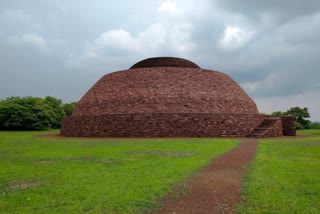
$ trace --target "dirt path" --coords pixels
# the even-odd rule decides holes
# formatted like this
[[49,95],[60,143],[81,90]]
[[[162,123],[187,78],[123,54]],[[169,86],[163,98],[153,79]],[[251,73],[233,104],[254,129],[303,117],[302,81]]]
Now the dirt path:
[[240,193],[242,182],[247,171],[246,165],[254,158],[256,152],[257,140],[253,139],[246,139],[236,148],[214,159],[213,163],[201,170],[198,176],[194,178],[190,181],[190,185],[186,195],[183,195],[176,199],[172,199],[172,196],[178,193],[172,193],[166,196],[164,200],[166,205],[156,212],[158,214],[203,214],[208,213],[212,214],[221,213],[232,213],[234,207],[237,203],[241,202]]

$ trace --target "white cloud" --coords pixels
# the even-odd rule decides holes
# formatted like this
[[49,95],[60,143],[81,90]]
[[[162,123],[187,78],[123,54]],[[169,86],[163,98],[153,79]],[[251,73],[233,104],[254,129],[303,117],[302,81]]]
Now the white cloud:
[[176,2],[175,2],[172,0],[167,0],[163,2],[158,9],[158,11],[162,13],[166,13],[172,15],[180,15],[182,14],[182,10],[180,10],[177,6]]
[[153,50],[162,46],[167,42],[166,38],[168,35],[168,33],[165,25],[161,23],[155,23],[149,26],[148,26],[146,30],[142,32],[139,33],[135,39],[136,46],[139,47],[140,51]]
[[92,64],[91,60],[95,60],[96,64],[98,59],[100,64],[99,69],[111,63],[116,64],[116,61],[120,63],[130,59],[140,60],[140,59],[152,56],[163,55],[182,55],[190,53],[195,46],[191,39],[192,25],[184,23],[175,24],[163,23],[162,22],[150,24],[145,30],[138,33],[134,36],[124,29],[119,29],[107,31],[102,34],[93,42],[79,55],[69,57],[65,64],[70,67],[78,69],[80,68],[87,69],[89,64]]
[[227,26],[224,31],[224,32],[223,36],[219,42],[220,46],[223,48],[231,49],[235,49],[240,47],[244,45],[251,39],[254,34],[254,32],[252,31],[247,31],[237,26]]
[[132,48],[132,44],[134,44],[134,40],[129,32],[126,31],[122,29],[118,29],[116,30],[111,30],[104,33],[98,37],[95,41],[96,45],[100,47],[112,48],[123,49],[128,49]]

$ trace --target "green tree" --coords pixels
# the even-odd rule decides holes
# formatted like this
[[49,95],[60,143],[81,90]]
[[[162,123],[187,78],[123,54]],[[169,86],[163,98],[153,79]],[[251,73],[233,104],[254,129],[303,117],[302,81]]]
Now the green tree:
[[281,116],[286,115],[285,112],[277,111],[275,112],[273,112],[272,115],[275,116]]
[[277,116],[289,115],[293,116],[295,121],[296,129],[310,129],[311,127],[311,122],[305,118],[310,118],[310,115],[307,107],[302,108],[298,107],[293,107],[288,110],[284,112],[278,111],[273,112],[272,115]]
[[62,105],[64,111],[67,116],[71,116],[74,108],[76,104],[76,102],[70,102],[72,103],[67,103]]
[[320,122],[313,122],[311,123],[310,124],[310,129],[320,129]]
[[300,123],[296,121],[294,121],[296,129],[296,130],[300,130],[304,129],[304,128],[301,123]]
[[65,114],[64,110],[62,106],[62,101],[59,99],[50,96],[46,96],[48,97],[45,97],[44,101],[47,110],[52,112],[53,116],[52,128],[60,128],[60,124],[62,119]]
[[7,99],[0,102],[0,129],[17,130],[41,130],[51,128],[54,121],[54,112],[47,108],[42,98],[26,97],[20,98],[22,97],[12,97]]
[[11,97],[4,100],[0,100],[0,129],[15,130],[40,130],[52,128],[59,128],[62,119],[66,114],[61,100],[50,96],[44,98],[40,98],[28,96],[29,97]]
[[306,107],[302,108],[298,107],[291,107],[286,113],[286,115],[289,115],[294,116],[295,121],[301,124],[303,130],[304,129],[309,129],[310,127],[310,121],[305,118],[310,118],[310,113],[309,115],[308,108]]

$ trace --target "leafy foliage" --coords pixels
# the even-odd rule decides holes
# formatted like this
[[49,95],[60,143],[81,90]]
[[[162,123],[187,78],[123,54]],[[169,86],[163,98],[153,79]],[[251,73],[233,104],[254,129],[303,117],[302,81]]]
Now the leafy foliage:
[[62,117],[66,115],[61,100],[53,97],[48,96],[44,98],[40,98],[28,96],[29,97],[11,97],[4,100],[0,101],[0,129],[11,130],[41,130],[53,128],[59,128]]
[[277,111],[272,113],[272,115],[276,116],[289,115],[293,116],[295,120],[296,128],[299,129],[309,129],[312,127],[310,126],[311,122],[305,118],[310,118],[310,115],[307,107],[302,108],[298,107],[293,107],[291,108],[285,112]]
[[71,116],[74,108],[76,104],[76,102],[73,102],[69,103],[63,104],[63,106],[62,106],[64,111],[67,116]]
[[320,122],[313,122],[311,123],[310,124],[310,129],[320,129]]
[[277,116],[281,116],[286,115],[285,112],[277,111],[275,112],[273,112],[272,115]]
[[308,108],[304,107],[305,108],[294,107],[292,108],[291,108],[286,112],[289,116],[290,115],[294,116],[296,122],[300,123],[304,129],[309,129],[310,127],[310,121],[305,119],[306,118],[310,118],[310,115],[308,111]]

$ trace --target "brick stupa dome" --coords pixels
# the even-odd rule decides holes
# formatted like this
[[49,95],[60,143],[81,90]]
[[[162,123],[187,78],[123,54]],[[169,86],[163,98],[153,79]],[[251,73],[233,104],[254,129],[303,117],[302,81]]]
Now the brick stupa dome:
[[90,88],[77,104],[71,117],[67,117],[62,121],[61,134],[67,136],[111,136],[132,137],[137,136],[141,137],[186,136],[245,136],[261,123],[265,116],[259,114],[256,104],[236,82],[226,74],[212,70],[203,69],[194,63],[184,59],[169,57],[159,57],[143,60],[133,65],[130,69],[114,72],[104,76]]
[[[253,101],[243,90],[238,84],[227,75],[217,71],[201,69],[198,65],[186,60],[177,58],[162,57],[160,58],[150,58],[137,63],[128,70],[119,71],[103,76],[80,100],[76,106],[73,115],[103,114],[108,113],[208,113],[258,113],[256,105]],[[155,62],[155,67],[150,66]]]
[[140,68],[153,67],[183,67],[196,68],[200,68],[198,65],[188,60],[174,57],[156,57],[152,58],[149,58],[136,63],[130,69]]

